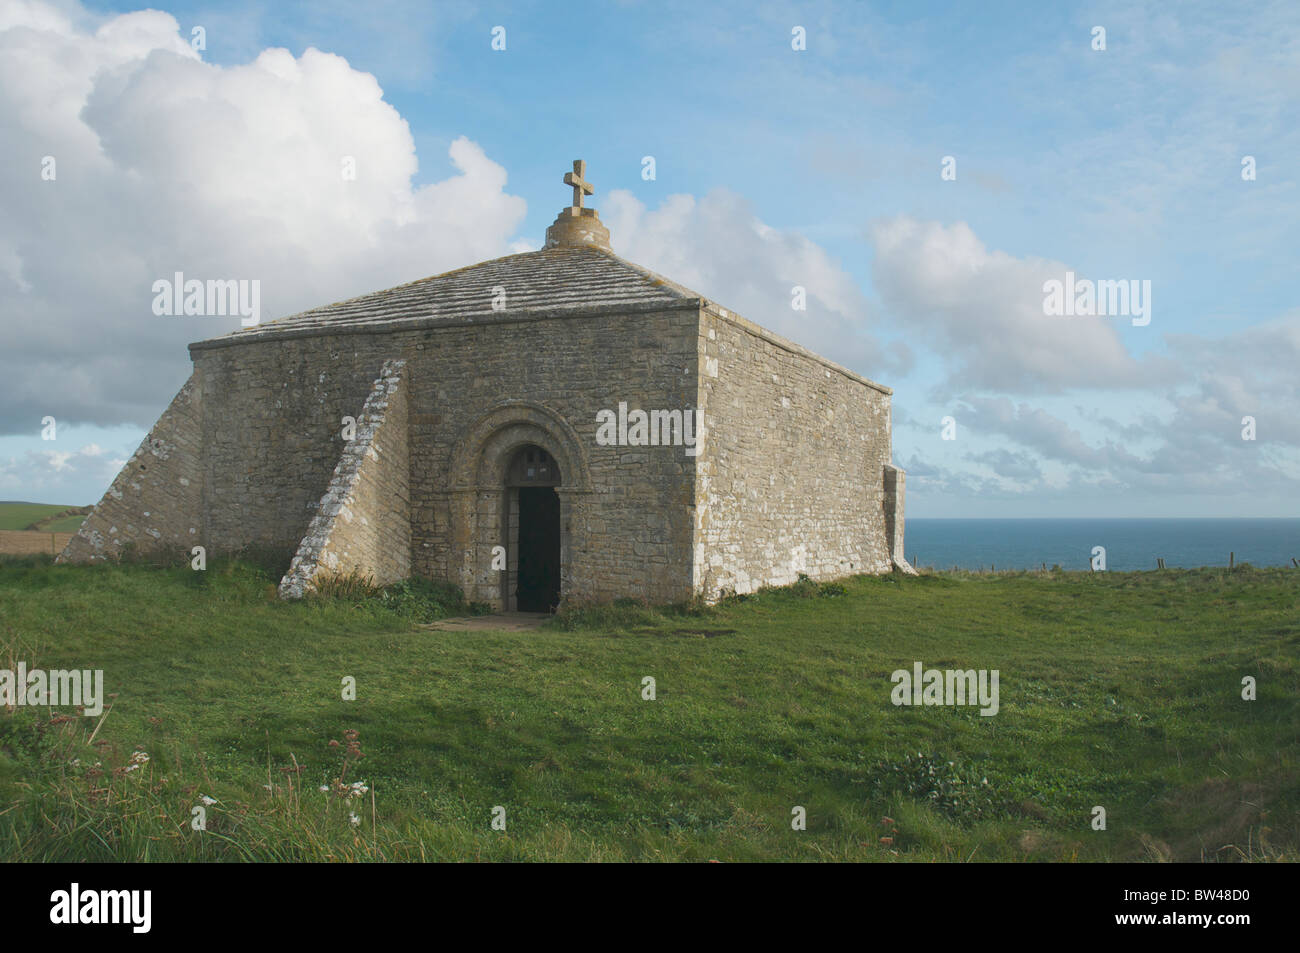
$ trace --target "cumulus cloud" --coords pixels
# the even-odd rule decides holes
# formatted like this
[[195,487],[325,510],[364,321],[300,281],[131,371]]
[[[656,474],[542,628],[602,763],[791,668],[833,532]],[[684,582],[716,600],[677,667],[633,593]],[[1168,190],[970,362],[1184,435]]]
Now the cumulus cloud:
[[1011,480],[1023,482],[1034,482],[1041,479],[1043,475],[1040,465],[1030,454],[1023,452],[1012,452],[999,448],[999,449],[968,455],[968,459],[974,462],[986,465],[999,476]]
[[92,442],[75,450],[29,450],[20,455],[0,459],[0,499],[24,498],[35,487],[47,494],[67,493],[69,498],[80,498],[84,485],[108,485],[127,460],[129,456],[121,451],[110,452]]
[[1051,413],[1024,403],[1017,404],[1005,397],[996,398],[972,396],[964,398],[965,410],[960,416],[961,422],[974,432],[981,434],[995,434],[1008,437],[1048,459],[1090,468],[1106,468],[1118,466],[1140,466],[1141,460],[1111,441],[1095,447],[1085,441],[1079,431]]
[[[370,74],[356,71],[341,57],[309,48],[299,58],[282,49],[266,49],[253,62],[225,68],[204,62],[181,35],[175,18],[155,10],[125,14],[85,28],[49,4],[0,1],[0,215],[0,310],[5,322],[0,368],[8,392],[0,413],[0,433],[31,432],[45,413],[73,423],[149,425],[189,372],[185,344],[234,330],[239,318],[154,316],[152,282],[181,271],[188,278],[258,279],[265,319],[519,250],[515,235],[527,209],[524,200],[506,193],[506,171],[467,138],[453,141],[449,156],[458,173],[441,182],[414,187],[417,159],[411,131]],[[355,179],[343,177],[346,162],[354,163]]]
[[1167,338],[1172,356],[1195,371],[1195,385],[1170,397],[1177,411],[1172,427],[1211,434],[1221,441],[1239,447],[1243,416],[1255,417],[1258,440],[1300,447],[1300,419],[1295,412],[1300,403],[1300,311],[1294,311],[1276,319],[1249,327],[1227,337],[1208,338],[1191,335],[1171,335]]
[[1001,477],[1044,484],[1039,460],[1062,464],[1069,485],[1076,488],[1107,487],[1130,494],[1216,494],[1226,498],[1242,494],[1295,491],[1297,473],[1295,452],[1281,439],[1242,441],[1239,417],[1220,421],[1214,413],[1201,420],[1190,417],[1185,404],[1198,402],[1196,397],[1172,398],[1177,409],[1171,418],[1144,417],[1140,423],[1121,428],[1130,442],[1151,448],[1137,453],[1111,438],[1090,442],[1069,422],[1043,409],[1004,397],[966,396],[957,414],[966,432],[978,439],[1003,439],[1024,450],[1009,451],[1003,448],[968,455],[968,459],[991,467]]
[[[883,347],[869,331],[870,316],[867,301],[854,279],[821,247],[797,233],[774,228],[759,220],[748,200],[720,188],[698,199],[688,195],[672,195],[652,211],[628,191],[614,190],[605,200],[601,214],[610,229],[613,248],[619,255],[669,277],[753,321],[871,378],[899,370],[909,360],[907,352]],[[792,288],[805,288],[807,309],[794,310]]]
[[1043,282],[1062,278],[1068,266],[1042,259],[1018,258],[986,247],[966,223],[921,222],[905,216],[874,224],[870,232],[874,248],[873,279],[883,301],[895,318],[916,334],[925,337],[948,366],[950,388],[976,387],[1023,393],[1054,393],[1073,388],[1147,387],[1167,370],[1136,360],[1123,346],[1113,317],[1047,317],[1043,310]]
[[[1294,492],[1300,424],[1293,411],[1300,403],[1300,311],[1214,338],[1189,334],[1162,334],[1163,353],[1137,360],[1123,347],[1114,318],[1048,318],[1042,313],[1043,282],[1064,273],[1065,265],[988,250],[965,223],[951,226],[903,218],[877,224],[871,232],[876,254],[872,273],[890,316],[925,336],[946,367],[947,377],[936,390],[949,403],[956,398],[963,431],[983,442],[979,451],[965,457],[1022,486],[1044,489],[1062,479],[1071,492],[1107,491],[1140,494],[1206,494],[1229,498],[1249,488],[1258,493]],[[1076,407],[1078,419],[1067,419],[1038,405],[1040,398],[1069,390],[1097,393],[1129,390],[1145,396],[1129,403],[1133,414],[1123,422],[1089,407]],[[990,484],[947,475],[928,478],[925,485],[972,497],[991,492]],[[1241,436],[1244,417],[1255,418],[1258,439],[1244,442]],[[1080,428],[1089,420],[1100,433],[1086,438]],[[1055,465],[1053,481],[1043,475],[1043,464]]]
[[918,455],[900,457],[900,466],[905,470],[908,493],[919,492],[937,500],[960,499],[1006,499],[1018,496],[1019,490],[1009,489],[1004,480],[984,476],[973,472],[969,469],[946,465]]

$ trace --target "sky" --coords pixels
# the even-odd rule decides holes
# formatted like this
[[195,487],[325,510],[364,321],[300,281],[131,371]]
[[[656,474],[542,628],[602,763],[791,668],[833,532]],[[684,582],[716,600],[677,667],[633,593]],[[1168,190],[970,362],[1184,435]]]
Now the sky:
[[[768,3],[176,3],[143,10],[128,4],[0,0],[0,500],[93,504],[191,372],[186,344],[237,329],[239,317],[154,315],[152,282],[173,275],[259,279],[263,320],[541,245],[544,230],[572,195],[560,179],[581,156],[615,251],[894,390],[894,462],[906,470],[908,517],[1300,517],[1300,4]],[[1076,282],[1136,281],[1146,314],[1049,314],[1046,289],[1070,273]]]

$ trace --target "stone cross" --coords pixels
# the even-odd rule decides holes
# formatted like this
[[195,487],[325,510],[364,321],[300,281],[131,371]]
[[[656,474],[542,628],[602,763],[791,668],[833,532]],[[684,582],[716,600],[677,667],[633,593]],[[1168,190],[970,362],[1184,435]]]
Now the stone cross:
[[583,208],[583,195],[593,195],[594,187],[585,180],[585,160],[574,160],[573,165],[573,172],[564,174],[563,182],[573,187],[573,207]]

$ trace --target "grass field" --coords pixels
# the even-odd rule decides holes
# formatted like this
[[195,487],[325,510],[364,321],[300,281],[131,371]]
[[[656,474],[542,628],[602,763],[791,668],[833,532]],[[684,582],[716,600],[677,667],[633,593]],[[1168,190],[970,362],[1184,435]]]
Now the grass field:
[[[76,533],[85,519],[85,515],[69,515],[56,519],[52,518],[72,507],[64,505],[38,504],[19,502],[0,502],[0,531],[10,531],[23,530],[34,524],[40,524],[39,529],[46,533]],[[5,549],[0,549],[0,553],[6,553]]]
[[[569,614],[534,632],[466,634],[425,630],[416,623],[459,607],[430,587],[285,605],[274,598],[275,575],[246,564],[210,564],[207,573],[140,566],[59,567],[33,558],[0,562],[0,633],[8,645],[4,666],[103,668],[113,707],[104,719],[64,718],[23,706],[0,718],[0,859],[864,860],[1296,860],[1300,850],[1300,572],[1279,570],[856,577],[840,587],[802,584],[695,611],[622,606]],[[917,661],[928,667],[1000,670],[1000,712],[983,718],[974,707],[894,707],[889,674]],[[1245,675],[1258,678],[1258,701],[1240,698]],[[1107,830],[1091,829],[1094,805],[1106,808]],[[807,830],[791,829],[794,807],[806,808]],[[356,678],[356,701],[340,698],[346,676]],[[196,806],[206,809],[206,831],[191,829]],[[641,697],[645,676],[656,679],[657,698]],[[491,827],[497,806],[505,810],[506,831]]]
[[[70,507],[62,505],[38,504],[19,502],[0,502],[0,530],[21,530],[38,521],[62,512]],[[52,530],[57,532],[74,530]]]
[[80,528],[87,516],[81,515],[73,515],[50,521],[42,525],[41,530],[45,532],[75,534]]

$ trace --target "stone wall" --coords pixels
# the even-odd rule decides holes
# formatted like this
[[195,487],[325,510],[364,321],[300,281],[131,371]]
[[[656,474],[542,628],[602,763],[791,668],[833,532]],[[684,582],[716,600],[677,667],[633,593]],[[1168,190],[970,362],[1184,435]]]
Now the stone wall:
[[537,443],[560,462],[564,597],[585,602],[633,596],[657,603],[689,599],[694,463],[679,447],[599,446],[596,441],[596,414],[623,401],[644,409],[693,407],[695,367],[695,308],[681,310],[524,320],[427,331],[415,340],[416,355],[411,358],[413,553],[416,573],[457,582],[473,598],[504,606],[502,574],[491,569],[491,546],[508,543],[503,472],[508,459],[523,443]]
[[200,529],[211,553],[254,548],[279,555],[287,565],[306,532],[343,451],[343,416],[357,416],[386,357],[388,335],[367,335],[340,342],[331,339],[258,341],[231,347],[190,346],[205,387],[203,418],[204,526]]
[[202,462],[202,426],[203,388],[201,375],[196,370],[186,382],[58,558],[58,562],[84,562],[120,557],[127,545],[140,552],[170,550],[187,555],[193,547],[204,543],[201,533],[203,477]]
[[904,544],[905,504],[905,471],[890,464],[884,466],[883,503],[886,538],[888,539],[891,561],[895,567],[910,575],[916,573],[906,561]]
[[358,414],[379,368],[391,356],[407,360],[402,382],[409,414],[412,572],[461,585],[472,598],[503,605],[503,576],[491,568],[491,546],[505,542],[503,462],[522,442],[537,442],[560,461],[566,597],[591,602],[629,596],[660,603],[688,599],[692,590],[691,545],[694,523],[693,460],[679,447],[598,446],[595,415],[624,401],[646,410],[692,408],[695,401],[697,306],[678,309],[626,312],[608,308],[588,315],[538,313],[438,322],[417,329],[204,342],[190,348],[211,395],[205,412],[208,531],[214,547],[225,551],[249,545],[274,545],[289,559],[305,535],[343,450],[341,417]]
[[407,404],[402,384],[403,360],[386,361],[356,422],[354,438],[346,443],[330,482],[287,573],[278,588],[282,597],[300,598],[326,576],[345,576],[355,572],[381,586],[407,578],[411,575],[408,428]]
[[764,585],[789,585],[803,573],[816,580],[891,570],[891,556],[883,518],[883,473],[890,456],[890,391],[840,368],[720,308],[710,307],[702,311],[698,341],[701,368],[699,403],[704,410],[707,432],[698,468],[694,569],[698,590],[709,600],[729,592],[748,593]]

